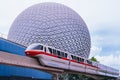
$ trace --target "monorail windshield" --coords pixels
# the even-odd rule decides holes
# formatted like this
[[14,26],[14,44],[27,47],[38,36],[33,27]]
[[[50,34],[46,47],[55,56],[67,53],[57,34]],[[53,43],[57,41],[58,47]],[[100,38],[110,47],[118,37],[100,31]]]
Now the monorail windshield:
[[32,44],[34,45],[30,45],[27,49],[28,50],[43,50],[43,46],[39,44]]

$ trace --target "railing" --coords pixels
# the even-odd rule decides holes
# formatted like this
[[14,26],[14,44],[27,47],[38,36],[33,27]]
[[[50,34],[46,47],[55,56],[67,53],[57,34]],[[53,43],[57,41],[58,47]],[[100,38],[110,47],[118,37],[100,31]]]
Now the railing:
[[2,38],[6,40],[15,44],[20,45],[26,47],[25,45],[22,45],[13,41],[9,39],[7,39],[7,35],[0,33],[0,38]]
[[0,33],[0,37],[6,39],[7,39],[7,36],[4,34]]

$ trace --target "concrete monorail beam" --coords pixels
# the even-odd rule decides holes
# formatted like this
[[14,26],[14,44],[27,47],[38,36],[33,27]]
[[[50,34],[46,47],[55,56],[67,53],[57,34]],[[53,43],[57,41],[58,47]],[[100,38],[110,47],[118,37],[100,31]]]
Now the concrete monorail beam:
[[63,70],[54,68],[43,66],[41,66],[37,60],[33,58],[25,56],[18,55],[14,54],[12,54],[5,52],[0,51],[0,64],[4,64],[9,65],[18,66],[22,67],[35,69],[40,70],[42,70],[47,72],[51,72],[54,73],[52,72],[61,73],[65,71]]

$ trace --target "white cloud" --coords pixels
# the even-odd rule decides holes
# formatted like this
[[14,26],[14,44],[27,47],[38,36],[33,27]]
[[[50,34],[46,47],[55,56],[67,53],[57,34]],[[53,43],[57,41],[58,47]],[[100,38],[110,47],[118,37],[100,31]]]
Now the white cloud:
[[95,58],[101,63],[105,65],[107,65],[113,67],[117,69],[120,69],[120,57],[120,51],[118,51],[117,50],[117,54],[119,52],[119,53],[118,55],[111,54],[107,56],[102,56],[96,55]]
[[98,35],[93,34],[91,37],[91,50],[89,58],[90,58],[96,55],[99,55],[102,51],[101,41],[104,39]]
[[92,43],[91,44],[95,46],[99,46],[101,42],[102,40],[103,42],[103,37],[100,36],[100,34],[92,34],[91,37],[91,41]]
[[93,46],[91,48],[91,53],[90,51],[91,55],[90,53],[90,58],[96,55],[99,55],[102,50],[102,48],[101,47]]

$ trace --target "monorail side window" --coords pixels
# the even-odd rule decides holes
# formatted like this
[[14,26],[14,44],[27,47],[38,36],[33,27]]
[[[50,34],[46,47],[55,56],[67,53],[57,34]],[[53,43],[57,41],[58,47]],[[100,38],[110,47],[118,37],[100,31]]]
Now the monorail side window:
[[88,64],[92,64],[92,62],[88,60],[87,61]]
[[72,61],[74,59],[73,56],[74,55],[71,55]]
[[60,51],[57,51],[58,56],[60,56]]
[[81,59],[82,62],[84,62],[84,59]]
[[74,56],[74,60],[77,60],[77,58],[78,57]]
[[84,59],[80,58],[80,62],[84,62]]
[[61,56],[64,57],[65,57],[64,52],[61,52]]
[[51,53],[52,53],[52,49],[50,48],[48,48],[50,52]]
[[53,49],[53,54],[57,55],[56,54],[56,51],[57,50]]
[[71,56],[72,60],[77,60],[77,57],[72,55]]
[[68,54],[66,53],[65,53],[65,54],[66,59]]
[[46,47],[44,47],[44,51],[46,52]]
[[78,57],[77,56],[77,61],[80,62],[80,58]]

